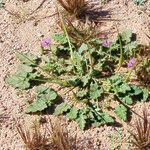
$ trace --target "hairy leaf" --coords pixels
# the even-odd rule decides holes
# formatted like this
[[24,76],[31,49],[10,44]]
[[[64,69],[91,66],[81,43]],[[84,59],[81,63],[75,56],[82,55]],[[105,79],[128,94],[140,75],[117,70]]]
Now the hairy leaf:
[[79,51],[80,54],[85,51],[89,49],[88,48],[87,44],[83,43],[82,44],[78,51]]
[[61,34],[55,34],[53,37],[54,40],[62,44],[63,44],[67,43],[67,39],[65,38],[66,37]]
[[102,119],[101,123],[103,124],[107,124],[114,123],[114,119],[107,113],[101,113],[101,117]]
[[21,72],[23,73],[18,73],[14,75],[12,75],[6,78],[5,82],[6,80],[6,84],[7,83],[11,85],[16,88],[22,89],[22,90],[26,89],[30,87],[30,81],[29,83],[28,73]]
[[127,119],[127,108],[123,105],[121,104],[116,107],[115,108],[114,113],[115,111],[115,113],[121,120],[126,121]]
[[32,65],[37,65],[37,63],[38,57],[32,54],[24,54],[22,53],[18,52],[17,51],[16,56],[23,64]]
[[132,95],[138,95],[142,93],[142,92],[141,88],[135,85],[130,85],[132,89],[131,94]]
[[94,84],[92,83],[90,87],[90,98],[92,99],[96,99],[100,97],[103,92],[102,88],[97,85],[99,84],[95,83]]
[[126,92],[131,90],[130,86],[128,84],[124,83],[120,86],[119,85],[119,89],[118,92],[122,93],[126,93]]
[[54,114],[55,115],[59,115],[64,113],[65,112],[66,112],[71,109],[71,106],[67,103],[64,102],[64,103],[59,104],[56,108]]
[[20,64],[18,67],[18,72],[22,72],[31,73],[33,70],[34,69],[30,66],[24,64]]
[[44,110],[53,104],[54,104],[55,101],[57,97],[57,93],[53,90],[43,86],[39,86],[37,89],[37,94],[36,98],[33,103],[29,104],[25,109],[24,111],[27,113],[35,112],[39,111],[43,111]]
[[129,96],[124,96],[126,97],[122,98],[122,101],[129,105],[133,104],[133,101],[131,97]]
[[72,120],[77,118],[78,112],[79,112],[77,108],[76,107],[72,107],[68,113],[67,112],[66,117]]
[[121,34],[122,41],[124,41],[128,43],[131,41],[132,36],[132,32],[133,31],[129,30],[124,32]]
[[46,103],[43,99],[39,99],[35,101],[24,109],[24,112],[27,113],[35,112],[42,111],[48,107]]
[[78,91],[76,95],[78,98],[82,98],[86,97],[88,93],[86,92],[89,92],[85,89]]
[[85,115],[81,113],[77,119],[76,120],[80,128],[80,129],[84,130],[86,125],[86,116]]
[[146,101],[148,100],[149,96],[149,94],[147,90],[145,89],[143,89],[143,95],[141,100],[145,102]]
[[83,86],[86,86],[89,82],[89,81],[91,78],[89,74],[86,75],[82,77]]

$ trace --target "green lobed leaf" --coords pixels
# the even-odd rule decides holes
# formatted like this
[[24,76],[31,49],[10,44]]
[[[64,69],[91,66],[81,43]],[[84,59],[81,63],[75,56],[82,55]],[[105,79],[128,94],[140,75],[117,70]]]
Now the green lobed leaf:
[[100,97],[103,92],[103,89],[100,87],[99,87],[97,83],[93,83],[95,84],[91,83],[90,88],[90,98],[92,99],[96,99]]
[[88,48],[87,44],[83,43],[82,44],[79,49],[78,51],[80,54],[87,50],[88,50]]
[[43,111],[44,110],[50,106],[54,103],[57,97],[57,93],[51,89],[48,88],[43,86],[39,86],[37,89],[37,94],[36,98],[33,103],[29,104],[25,109],[24,111],[27,113],[35,112],[39,111]]
[[141,101],[145,101],[143,102],[147,101],[148,97],[149,99],[149,94],[147,90],[145,89],[143,89],[143,95]]
[[123,105],[121,104],[116,107],[115,108],[114,113],[115,111],[115,113],[121,120],[126,121],[127,119],[127,108]]
[[118,91],[116,92],[125,93],[126,93],[126,92],[131,90],[131,87],[126,83],[122,83],[119,87]]
[[128,43],[125,47],[125,54],[127,52],[131,55],[133,54],[129,52],[132,52],[133,49],[137,48],[137,44],[135,40],[134,42],[132,42]]
[[22,89],[22,90],[26,89],[30,87],[30,83],[28,77],[27,79],[28,73],[21,72],[23,73],[18,73],[14,75],[12,75],[8,77],[5,79],[6,83],[11,85],[16,88]]
[[131,30],[127,30],[129,31],[122,32],[121,37],[123,42],[124,41],[128,43],[131,42],[132,35],[132,31]]
[[103,124],[107,124],[114,123],[114,120],[108,113],[104,112],[106,113],[101,113],[101,119],[102,117],[101,123]]
[[79,110],[78,112],[78,109],[76,107],[72,107],[68,113],[67,112],[66,117],[72,120],[77,118]]
[[133,96],[139,96],[137,97],[138,99],[139,100],[143,101],[147,101],[147,100],[149,96],[149,94],[147,90],[145,89],[143,89],[135,85],[130,85],[132,89],[131,93],[129,94]]
[[51,47],[50,47],[52,52],[55,54],[56,54],[57,50],[57,46],[55,45],[51,45]]
[[86,75],[82,77],[83,86],[86,86],[89,82],[89,81],[91,78],[89,74]]
[[130,85],[132,89],[131,94],[132,95],[138,95],[142,93],[142,89],[139,87],[135,85]]
[[76,96],[79,98],[83,98],[87,96],[88,92],[86,89],[81,90],[81,89],[77,92]]
[[41,94],[45,93],[48,89],[47,87],[43,86],[38,86],[36,90],[36,91],[38,95]]
[[46,63],[50,63],[50,60],[48,56],[44,55],[42,57],[42,61],[43,59]]
[[66,82],[71,85],[73,86],[77,86],[80,82],[81,83],[80,79],[76,76],[72,76],[71,78],[66,79]]
[[43,76],[37,72],[32,72],[34,73],[29,73],[29,76],[28,77],[31,81],[37,78],[39,78]]
[[130,96],[126,96],[122,98],[122,101],[129,105],[133,104],[133,101],[131,97]]
[[57,94],[55,91],[48,89],[47,94],[45,97],[47,100],[48,103],[50,101],[51,102],[56,99],[58,95]]
[[19,71],[17,72],[22,72],[31,73],[33,70],[34,69],[30,66],[23,64],[21,64],[19,65],[17,70]]
[[51,71],[55,70],[56,66],[55,64],[51,63],[47,63],[43,65],[42,68],[46,71]]
[[17,51],[16,56],[23,64],[30,65],[37,65],[37,63],[38,57],[32,54],[25,54],[18,52]]
[[133,0],[133,2],[137,5],[142,5],[148,0]]
[[147,100],[149,96],[148,91],[139,87],[135,85],[128,84],[121,80],[120,77],[119,78],[117,75],[113,76],[109,79],[109,85],[110,83],[112,88],[110,90],[114,93],[115,93],[118,98],[124,102],[129,105],[133,104],[133,100],[132,98],[136,96],[136,99],[141,101],[145,101]]
[[59,115],[64,113],[65,112],[66,112],[71,109],[71,107],[68,103],[62,102],[64,103],[59,104],[55,109],[54,115]]
[[37,92],[40,98],[42,95],[43,95],[46,102],[52,101],[51,102],[57,98],[57,93],[52,89],[47,88],[47,87],[40,86],[37,88]]
[[81,73],[85,72],[83,70],[83,63],[82,59],[83,59],[80,53],[75,51],[73,53],[73,64],[75,65],[77,73],[81,74]]
[[86,125],[86,116],[85,115],[81,113],[80,115],[79,113],[79,116],[76,120],[80,128],[80,129],[84,130]]
[[35,112],[42,111],[48,107],[46,103],[43,99],[39,99],[35,101],[24,109],[24,112],[27,113]]
[[67,40],[65,36],[61,34],[55,34],[53,37],[54,40],[62,44],[68,43],[67,42]]

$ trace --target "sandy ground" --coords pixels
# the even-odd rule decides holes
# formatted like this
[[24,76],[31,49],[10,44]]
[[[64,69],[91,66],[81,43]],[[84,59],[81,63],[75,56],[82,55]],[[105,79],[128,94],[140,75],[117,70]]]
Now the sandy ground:
[[[56,22],[56,16],[50,17],[51,15],[55,13],[54,2],[50,0],[45,0],[44,4],[36,11],[33,11],[38,8],[39,4],[43,0],[31,0],[25,3],[17,0],[5,0],[5,4],[7,11],[1,8],[0,11],[0,113],[4,115],[4,118],[1,124],[0,131],[0,150],[23,150],[23,144],[18,135],[16,131],[14,119],[23,120],[27,122],[34,116],[27,115],[21,112],[25,106],[24,99],[32,97],[32,94],[29,92],[21,94],[11,87],[5,84],[4,79],[8,74],[15,72],[16,66],[18,62],[15,57],[15,53],[18,51],[27,52],[31,52],[35,54],[38,54],[40,47],[40,40],[44,37],[51,37],[55,33],[57,29]],[[137,39],[139,43],[146,44],[150,44],[150,39],[147,37],[150,36],[150,6],[150,0],[149,0],[145,6],[139,7],[133,4],[132,0],[111,0],[109,3],[103,6],[102,11],[107,12],[105,17],[113,19],[119,21],[105,21],[102,25],[99,30],[107,30],[110,34],[116,31],[116,24],[120,31],[128,29],[132,29],[137,35]],[[119,142],[126,143],[127,131],[122,128],[104,126],[99,128],[90,129],[84,132],[80,131],[77,126],[74,122],[68,122],[68,130],[71,135],[74,131],[78,136],[78,143],[80,143],[78,149],[91,150],[104,150],[113,149],[113,145],[114,143],[118,144]],[[114,142],[112,136],[110,139],[110,136],[116,135],[120,129],[122,136],[122,140],[118,141],[117,139],[118,143]],[[136,104],[138,105],[134,106],[136,112],[141,112],[141,104]],[[131,149],[127,144],[122,144],[122,150]],[[150,108],[150,103],[147,103],[147,107]],[[126,123],[122,124],[127,128],[126,127]],[[33,13],[28,16],[29,13]]]

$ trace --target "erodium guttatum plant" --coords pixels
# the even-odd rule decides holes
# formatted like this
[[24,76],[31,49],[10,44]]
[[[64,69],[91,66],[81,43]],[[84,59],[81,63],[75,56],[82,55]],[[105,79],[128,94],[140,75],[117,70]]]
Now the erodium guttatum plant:
[[[69,36],[66,32],[53,35],[53,43],[47,40],[42,41],[42,46],[41,57],[38,57],[32,54],[16,53],[16,57],[20,60],[20,64],[16,73],[7,77],[6,82],[18,89],[26,90],[41,83],[49,83],[58,84],[62,88],[64,88],[64,95],[60,95],[59,90],[57,92],[50,88],[43,86],[38,86],[36,96],[33,102],[27,105],[23,112],[28,113],[34,113],[48,110],[49,109],[53,110],[51,114],[58,115],[65,115],[68,119],[76,121],[82,130],[86,129],[87,125],[99,126],[105,124],[111,124],[115,123],[115,117],[125,121],[128,119],[128,113],[131,111],[129,106],[134,104],[138,101],[145,102],[148,100],[149,95],[147,90],[138,86],[127,83],[124,79],[125,74],[115,73],[121,58],[122,63],[121,65],[127,66],[127,62],[131,59],[136,52],[137,43],[131,40],[132,38],[132,32],[129,31],[118,34],[120,36],[113,40],[102,40],[98,38],[94,38],[86,40],[79,45],[70,40]],[[59,99],[64,96],[67,93],[70,97],[66,100]],[[120,57],[120,47],[122,50],[122,57]],[[46,51],[44,47],[44,46],[46,46]]]

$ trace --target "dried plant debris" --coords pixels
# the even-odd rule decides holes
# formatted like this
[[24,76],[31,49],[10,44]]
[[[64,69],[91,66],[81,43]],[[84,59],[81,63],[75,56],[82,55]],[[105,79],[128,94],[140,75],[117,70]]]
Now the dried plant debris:
[[17,126],[17,130],[19,134],[25,145],[26,150],[65,150],[72,150],[72,147],[76,147],[76,135],[75,138],[69,136],[68,129],[67,131],[66,126],[64,127],[62,127],[59,119],[57,118],[53,118],[52,120],[48,119],[49,121],[42,124],[41,123],[39,120],[35,120],[33,123],[32,127],[28,128],[18,123]]
[[33,123],[32,130],[28,128],[23,125],[19,124],[17,124],[17,130],[19,134],[25,145],[26,150],[46,150],[48,145],[47,142],[48,142],[48,138],[46,137],[46,133],[41,131],[41,129],[40,124],[36,121]]
[[148,111],[149,110],[145,109],[143,111],[143,119],[137,119],[134,124],[133,129],[133,130],[134,131],[130,132],[132,137],[132,141],[131,142],[135,147],[138,150],[149,150],[150,148],[150,121],[148,117]]
[[75,138],[74,138],[70,136],[66,127],[67,126],[61,126],[61,123],[59,119],[58,118],[54,118],[51,120],[49,120],[50,126],[47,126],[48,132],[49,130],[50,136],[51,144],[55,146],[57,148],[55,149],[62,150],[72,150],[73,147],[76,147],[76,135]]
[[57,0],[59,3],[69,14],[74,15],[78,17],[83,13],[85,12],[87,4],[85,1],[86,0]]

